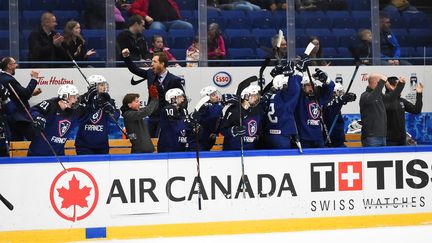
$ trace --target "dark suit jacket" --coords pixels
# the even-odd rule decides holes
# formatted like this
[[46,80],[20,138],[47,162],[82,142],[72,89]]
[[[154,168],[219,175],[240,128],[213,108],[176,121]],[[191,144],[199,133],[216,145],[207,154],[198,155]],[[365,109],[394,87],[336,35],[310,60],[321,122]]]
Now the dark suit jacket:
[[131,80],[131,85],[136,85],[140,83],[145,80],[147,80],[147,86],[150,87],[154,83],[158,89],[159,97],[159,106],[156,111],[152,113],[151,117],[159,117],[159,110],[166,105],[165,96],[166,91],[173,88],[179,88],[185,92],[184,87],[184,79],[183,79],[168,72],[166,76],[161,85],[158,81],[156,75],[151,68],[145,70],[140,68],[134,63],[133,63],[129,57],[124,59],[127,66],[130,72],[134,74],[143,78],[142,80]]
[[30,108],[28,100],[32,97],[32,94],[37,85],[37,81],[35,79],[31,79],[27,87],[23,87],[13,76],[4,72],[0,72],[0,84],[1,84],[8,89],[10,94],[10,98],[16,108],[16,110],[11,117],[13,121],[30,121],[30,119],[14,93],[9,86],[9,83],[17,93],[19,97],[22,101],[28,110]]

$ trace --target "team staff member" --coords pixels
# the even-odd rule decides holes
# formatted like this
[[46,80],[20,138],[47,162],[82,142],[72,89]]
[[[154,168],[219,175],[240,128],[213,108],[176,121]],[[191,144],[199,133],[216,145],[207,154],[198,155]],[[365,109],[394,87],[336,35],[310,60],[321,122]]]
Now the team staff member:
[[[33,137],[34,133],[33,129],[31,125],[31,121],[19,101],[20,98],[28,110],[30,108],[29,101],[31,97],[37,95],[41,93],[41,88],[36,88],[37,84],[37,79],[39,75],[39,72],[32,70],[30,74],[31,78],[30,82],[28,83],[27,87],[23,87],[14,77],[16,69],[18,65],[16,61],[13,57],[4,57],[1,62],[0,84],[9,90],[11,102],[13,103],[16,108],[15,112],[9,116],[7,120],[9,127],[11,131],[11,141],[22,141],[25,139],[30,141]],[[10,85],[14,89],[19,96],[19,100],[10,88]]]
[[404,79],[401,80],[394,91],[387,94],[382,94],[383,85],[387,85],[387,77],[381,74],[376,74],[371,74],[368,80],[368,85],[365,92],[363,92],[360,98],[360,110],[361,120],[363,124],[361,138],[362,142],[362,146],[366,147],[369,146],[386,146],[387,126],[387,117],[384,102],[392,102],[399,96],[405,83]]
[[[405,99],[399,96],[394,100],[389,102],[385,102],[386,111],[387,115],[387,146],[395,146],[406,145],[406,139],[405,116],[405,111],[414,114],[420,114],[422,107],[422,100],[423,84],[419,82],[416,87],[416,100],[415,105]],[[389,77],[388,80],[389,85],[386,86],[386,94],[394,91],[401,80],[405,83],[406,81],[406,77],[400,77],[399,79],[396,77]]]
[[130,52],[127,48],[122,50],[122,55],[127,66],[130,72],[143,78],[143,79],[137,81],[131,80],[131,85],[136,85],[145,80],[147,80],[147,87],[150,88],[154,84],[157,88],[159,96],[159,105],[157,110],[150,115],[149,120],[149,128],[151,137],[157,137],[158,131],[158,127],[160,119],[160,110],[167,104],[164,98],[166,93],[169,89],[177,88],[182,90],[184,93],[184,80],[181,78],[171,73],[167,70],[168,63],[168,59],[165,53],[161,52],[155,53],[154,54],[152,59],[151,68],[146,70],[138,68],[136,64],[132,62],[129,56]]

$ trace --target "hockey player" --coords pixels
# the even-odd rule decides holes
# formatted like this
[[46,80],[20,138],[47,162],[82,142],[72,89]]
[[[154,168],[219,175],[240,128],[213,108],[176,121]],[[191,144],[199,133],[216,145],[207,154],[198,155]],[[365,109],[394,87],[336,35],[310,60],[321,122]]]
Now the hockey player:
[[[240,138],[243,138],[243,149],[248,150],[255,149],[260,135],[264,112],[260,102],[261,97],[259,92],[260,88],[258,85],[250,85],[243,90],[240,93],[241,103],[235,104],[228,108],[224,116],[221,127],[221,131],[224,136],[223,150],[240,150],[241,146]],[[240,115],[240,108],[241,110],[241,118]]]
[[78,89],[73,85],[67,84],[61,86],[58,91],[58,97],[46,100],[32,107],[30,111],[34,121],[34,126],[40,130],[36,132],[36,137],[31,141],[27,156],[48,156],[53,154],[44,137],[45,136],[57,155],[64,155],[64,146],[72,129],[78,122],[78,118],[83,116],[86,112],[86,108],[78,104]]
[[190,149],[189,145],[195,141],[194,132],[190,122],[186,108],[186,98],[183,91],[178,88],[174,88],[167,91],[165,95],[165,100],[167,104],[161,111],[160,116],[160,130],[157,148],[159,152],[174,152],[187,151]]
[[335,83],[335,85],[332,100],[324,106],[323,113],[324,122],[329,130],[330,140],[331,138],[331,143],[328,143],[327,146],[332,147],[345,147],[345,143],[344,120],[342,116],[341,111],[342,106],[347,104],[348,102],[352,102],[356,100],[356,94],[350,92],[345,94],[343,87],[340,83]]
[[298,134],[295,122],[294,113],[300,94],[300,85],[303,75],[302,73],[297,71],[294,73],[292,64],[288,64],[289,71],[285,74],[280,74],[274,77],[273,82],[273,88],[272,93],[266,105],[266,119],[264,131],[265,131],[266,148],[283,149],[291,148],[291,138]]
[[324,147],[324,141],[322,133],[321,109],[323,105],[327,104],[331,97],[334,87],[334,82],[330,80],[327,74],[320,69],[316,69],[316,73],[313,75],[314,81],[314,86],[313,88],[308,77],[303,77],[302,84],[302,89],[296,109],[295,114],[296,121],[301,143],[304,148],[317,148]]
[[109,154],[109,148],[108,140],[109,130],[109,124],[117,121],[120,114],[118,109],[116,108],[115,103],[108,93],[108,84],[106,79],[101,75],[91,75],[87,79],[91,86],[92,86],[86,94],[82,96],[84,99],[88,99],[87,106],[88,111],[85,116],[80,119],[78,130],[75,141],[76,151],[78,155],[89,154]]

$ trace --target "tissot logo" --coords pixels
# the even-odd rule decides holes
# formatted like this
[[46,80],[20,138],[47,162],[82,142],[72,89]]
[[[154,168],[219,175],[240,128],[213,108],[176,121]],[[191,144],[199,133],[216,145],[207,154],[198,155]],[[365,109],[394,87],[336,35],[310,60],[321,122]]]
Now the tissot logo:
[[[347,191],[362,190],[362,162],[338,162],[338,169],[337,173],[338,177],[338,191]],[[311,192],[326,191],[335,191],[336,186],[335,183],[335,163],[330,162],[328,163],[311,163]]]

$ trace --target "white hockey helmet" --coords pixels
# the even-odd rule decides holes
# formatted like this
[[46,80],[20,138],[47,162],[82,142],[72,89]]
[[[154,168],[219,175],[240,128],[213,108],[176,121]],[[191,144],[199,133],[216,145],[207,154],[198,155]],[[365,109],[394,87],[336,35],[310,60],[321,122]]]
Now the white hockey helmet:
[[178,88],[175,88],[168,90],[165,95],[165,100],[171,104],[176,103],[176,98],[179,96],[184,96],[184,92],[180,89]]
[[309,77],[305,76],[304,75],[301,82],[301,86],[302,85],[310,84],[310,80]]
[[96,86],[103,85],[103,90],[99,90],[102,88],[98,88],[99,93],[100,92],[108,92],[109,90],[109,88],[108,83],[105,77],[101,75],[92,75],[88,77],[87,80],[90,84],[90,85],[94,85],[95,84]]
[[341,83],[337,82],[335,82],[335,86],[333,91],[336,95],[340,95],[339,96],[344,94],[344,89]]
[[289,77],[282,74],[279,75],[275,76],[273,80],[273,86],[276,90],[280,90],[289,83],[288,82]]
[[75,85],[70,84],[66,84],[59,87],[57,94],[58,92],[58,97],[63,100],[65,100],[67,101],[69,97],[73,95],[77,96],[79,95],[78,90]]
[[244,89],[241,93],[241,99],[246,99],[246,100],[248,99],[250,95],[259,94],[260,88],[258,85],[252,84],[250,85]]
[[209,96],[213,93],[217,91],[217,88],[213,86],[206,86],[208,87],[203,87],[205,88],[201,89],[200,93],[201,97],[208,96]]

